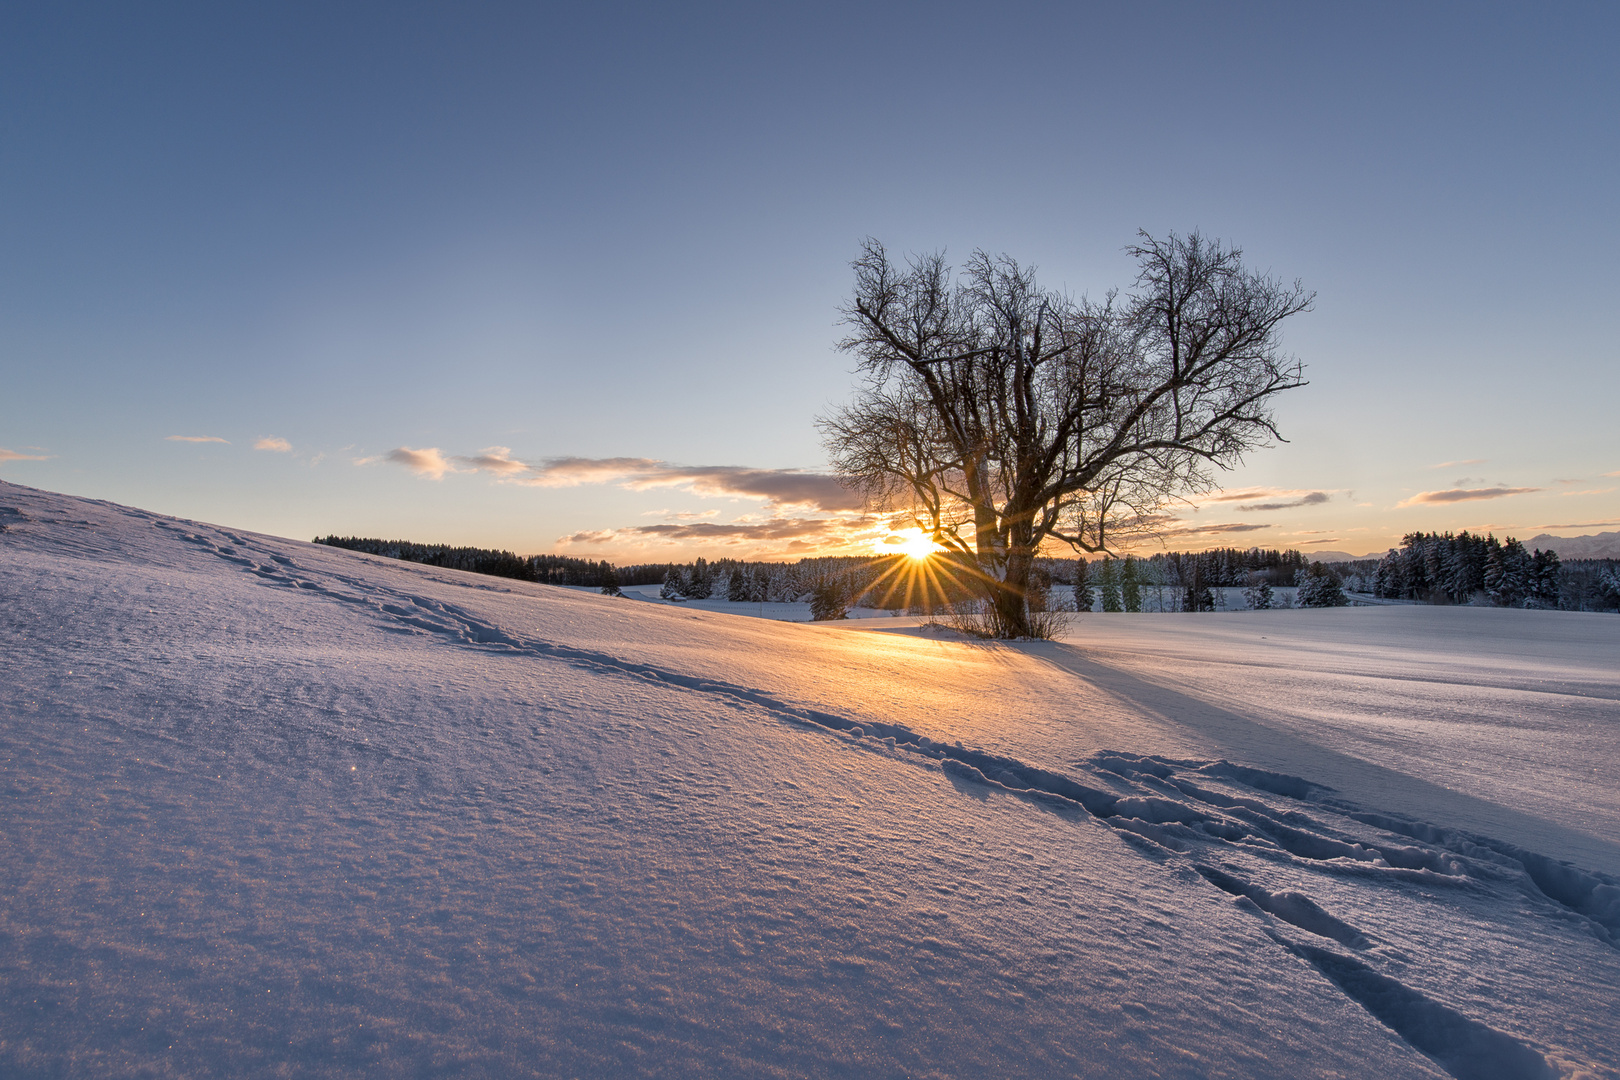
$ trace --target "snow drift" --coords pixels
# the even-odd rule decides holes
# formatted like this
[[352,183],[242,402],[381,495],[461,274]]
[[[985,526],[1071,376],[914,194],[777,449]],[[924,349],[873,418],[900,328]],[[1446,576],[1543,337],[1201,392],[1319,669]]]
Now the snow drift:
[[1614,788],[1618,623],[1593,615],[1400,609],[1091,618],[1064,644],[989,646],[933,639],[901,619],[899,633],[745,620],[424,568],[0,484],[0,1071],[6,1075],[971,1076],[1616,1076],[1620,957]]

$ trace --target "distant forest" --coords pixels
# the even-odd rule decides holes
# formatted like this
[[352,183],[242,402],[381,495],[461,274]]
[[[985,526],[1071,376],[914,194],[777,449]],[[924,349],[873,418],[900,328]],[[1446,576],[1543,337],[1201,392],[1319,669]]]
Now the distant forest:
[[611,582],[619,587],[670,583],[681,596],[708,598],[718,586],[722,591],[745,592],[744,601],[794,602],[830,580],[843,581],[858,595],[873,585],[903,557],[893,556],[807,558],[792,563],[748,562],[723,558],[712,563],[700,558],[693,563],[648,563],[616,566],[608,562],[553,555],[520,556],[505,550],[330,535],[315,538],[315,543],[428,565],[550,585],[601,588]]
[[1401,548],[1391,550],[1380,560],[1361,560],[1332,567],[1351,589],[1384,598],[1439,603],[1591,611],[1620,611],[1620,561],[1604,559],[1562,561],[1553,549],[1529,551],[1513,537],[1500,542],[1492,535],[1479,536],[1465,531],[1457,534],[1412,532],[1403,538]]
[[428,565],[545,584],[600,587],[610,569],[615,570],[619,584],[655,584],[662,581],[671,564],[649,564],[614,568],[610,563],[553,555],[519,556],[509,551],[404,541],[330,535],[315,538],[315,543]]
[[[1195,553],[1161,552],[1146,558],[1041,558],[1033,580],[1038,584],[1101,589],[1108,607],[1109,581],[1116,577],[1124,590],[1121,610],[1208,610],[1210,590],[1237,587],[1268,597],[1270,588],[1296,586],[1329,576],[1350,593],[1417,602],[1551,608],[1584,611],[1620,611],[1620,560],[1560,560],[1553,550],[1528,552],[1514,539],[1463,534],[1411,533],[1383,559],[1314,564],[1298,550],[1218,548]],[[738,602],[790,602],[832,593],[838,603],[925,613],[966,598],[966,572],[941,555],[924,574],[909,573],[903,556],[820,557],[788,562],[752,562],[729,559],[624,565],[557,555],[519,556],[509,551],[334,535],[316,538],[316,543],[424,564],[545,584],[596,588],[658,584],[666,596],[697,598],[719,597]],[[1132,605],[1136,590],[1153,590],[1154,604]]]

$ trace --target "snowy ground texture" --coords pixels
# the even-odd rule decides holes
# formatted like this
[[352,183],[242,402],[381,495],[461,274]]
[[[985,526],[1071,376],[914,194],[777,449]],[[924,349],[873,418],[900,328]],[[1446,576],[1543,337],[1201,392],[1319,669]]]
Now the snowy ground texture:
[[799,626],[463,575],[0,484],[0,1076],[1300,1076],[1615,1077],[1620,1054],[1620,620],[1598,615],[1404,607],[1191,615],[1085,616],[1064,643],[986,646],[941,638],[907,620]]

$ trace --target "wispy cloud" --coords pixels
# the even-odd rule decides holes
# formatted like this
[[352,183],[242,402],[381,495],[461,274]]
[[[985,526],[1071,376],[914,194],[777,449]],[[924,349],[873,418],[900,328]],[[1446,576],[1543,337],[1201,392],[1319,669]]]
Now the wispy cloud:
[[1620,526],[1620,521],[1597,521],[1593,522],[1560,524],[1548,524],[1537,527],[1543,529],[1574,529],[1599,528]]
[[165,441],[172,441],[190,443],[212,443],[229,444],[228,440],[220,437],[212,436],[177,435],[166,436]]
[[1155,538],[1163,539],[1204,535],[1216,535],[1242,533],[1270,529],[1272,525],[1256,523],[1222,523],[1203,525],[1181,521],[1153,525],[1150,535]]
[[455,458],[470,469],[486,471],[503,476],[510,476],[527,472],[531,468],[526,463],[512,458],[510,447],[493,446],[484,449],[476,455]]
[[[456,471],[452,465],[436,447],[417,449],[406,447],[398,447],[381,456],[384,460],[405,466],[419,475],[438,481],[448,472]],[[375,459],[363,459],[369,461]]]
[[850,531],[847,523],[837,519],[790,518],[758,523],[714,523],[710,522],[672,523],[637,526],[612,530],[579,532],[559,538],[558,543],[563,545],[580,544],[598,545],[631,540],[734,542],[750,542],[796,540],[837,537],[841,538]]
[[1588,489],[1576,491],[1568,491],[1560,493],[1563,496],[1574,496],[1604,494],[1613,493],[1616,489],[1613,487],[1598,489]]
[[0,463],[12,461],[40,461],[47,460],[50,455],[33,455],[16,452],[0,447]]
[[1318,490],[1253,487],[1240,489],[1225,490],[1197,497],[1191,500],[1196,506],[1211,505],[1238,504],[1235,509],[1246,512],[1275,511],[1325,503],[1331,500],[1330,493]]
[[1397,504],[1398,507],[1429,504],[1444,504],[1466,501],[1492,499],[1527,493],[1537,492],[1544,489],[1535,487],[1489,487],[1485,488],[1457,488],[1445,490],[1421,492]]
[[1340,543],[1346,540],[1342,537],[1331,537],[1322,539],[1307,541],[1303,542],[1301,546],[1312,546],[1333,543]]
[[1295,500],[1289,501],[1256,503],[1238,505],[1237,510],[1245,512],[1259,512],[1283,510],[1312,505],[1318,505],[1330,501],[1330,497],[1326,492],[1317,491],[1306,494]]
[[700,512],[688,511],[673,511],[665,509],[643,512],[643,517],[659,517],[669,521],[684,521],[703,520],[719,516],[719,510],[713,509]]
[[264,451],[283,452],[291,452],[293,448],[289,441],[281,437],[265,436],[257,440],[254,444],[255,449]]
[[467,471],[488,471],[504,481],[543,487],[568,487],[586,484],[615,484],[635,491],[680,486],[700,496],[763,498],[772,506],[797,506],[828,512],[846,512],[862,509],[862,497],[845,487],[831,474],[785,469],[762,469],[737,466],[684,466],[657,459],[634,457],[590,458],[567,456],[527,462],[512,457],[509,447],[490,447],[476,455],[454,457],[453,462]]
[[1428,466],[1431,469],[1441,469],[1469,465],[1485,464],[1488,459],[1460,459],[1462,460],[1449,461],[1438,463]]

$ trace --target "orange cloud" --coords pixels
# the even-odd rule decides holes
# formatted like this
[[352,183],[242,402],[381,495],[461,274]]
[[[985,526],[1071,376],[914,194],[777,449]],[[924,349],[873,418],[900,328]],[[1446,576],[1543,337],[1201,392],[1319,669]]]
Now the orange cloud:
[[0,448],[0,463],[11,461],[40,461],[47,460],[50,455],[35,455],[25,454],[8,450],[4,448]]
[[384,457],[388,461],[406,466],[419,475],[436,480],[442,479],[444,473],[456,471],[437,447],[431,447],[418,450],[407,447],[400,447],[388,452]]

